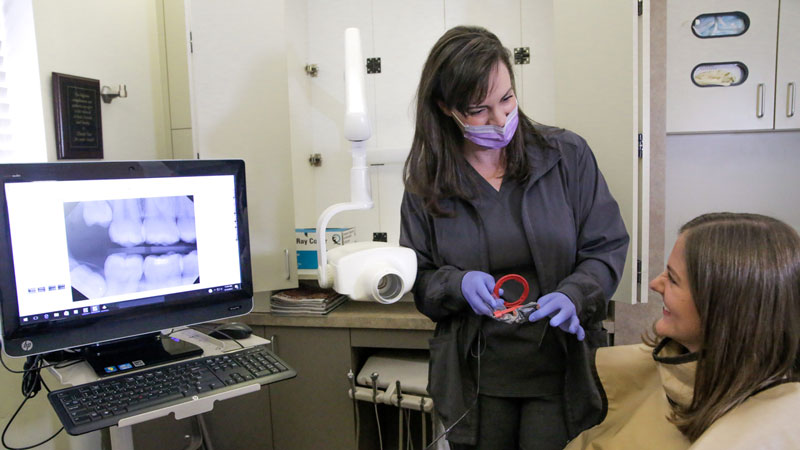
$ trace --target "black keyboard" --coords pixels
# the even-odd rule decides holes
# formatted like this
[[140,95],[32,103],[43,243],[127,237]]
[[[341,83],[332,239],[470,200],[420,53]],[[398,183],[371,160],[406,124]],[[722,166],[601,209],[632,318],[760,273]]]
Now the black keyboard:
[[238,388],[248,384],[266,384],[294,377],[297,373],[269,350],[264,344],[228,353],[189,360],[129,373],[51,392],[48,397],[66,431],[73,436],[115,425],[122,419],[153,410],[175,405],[192,400],[195,396],[199,398]]

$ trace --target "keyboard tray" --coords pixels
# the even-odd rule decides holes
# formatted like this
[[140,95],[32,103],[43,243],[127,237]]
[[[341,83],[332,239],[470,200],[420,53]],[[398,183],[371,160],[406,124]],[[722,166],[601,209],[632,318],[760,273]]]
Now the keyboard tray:
[[73,436],[116,425],[127,426],[174,412],[178,419],[211,410],[214,401],[257,390],[263,385],[295,377],[297,372],[270,351],[267,344],[263,344],[222,354],[198,358],[120,375],[51,392],[48,398],[67,432]]

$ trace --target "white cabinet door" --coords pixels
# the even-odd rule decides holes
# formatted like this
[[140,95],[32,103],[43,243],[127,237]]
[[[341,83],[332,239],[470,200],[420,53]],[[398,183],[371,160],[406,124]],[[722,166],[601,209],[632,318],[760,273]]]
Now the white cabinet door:
[[[623,218],[631,239],[623,277],[613,299],[630,303],[637,302],[636,262],[640,257],[638,244],[647,231],[639,232],[639,180],[640,174],[638,154],[639,113],[639,62],[637,4],[636,0],[559,0],[554,2],[555,62],[555,125],[574,131],[586,139],[592,149],[613,195],[619,204]],[[643,75],[649,78],[649,71]]]
[[[760,130],[773,128],[778,0],[763,0],[756,2],[749,0],[670,0],[667,5],[667,132],[723,131],[740,130]],[[692,32],[692,25],[699,16],[706,14],[734,12],[743,12],[749,19],[749,28],[741,35],[728,37],[700,38]],[[740,62],[747,68],[747,76],[740,85],[701,87],[693,82],[692,73],[699,64]]]
[[224,3],[213,0],[192,0],[189,9],[193,48],[191,71],[192,124],[195,150],[202,159],[223,158],[237,158],[245,160],[251,256],[255,291],[271,290],[296,286],[295,244],[289,130],[288,85],[283,6],[282,2],[265,2],[257,0],[242,0]]
[[[484,27],[496,35],[506,48],[512,51],[516,48],[522,47],[522,36],[521,29],[523,25],[520,18],[521,8],[520,10],[521,0],[499,0],[488,2],[481,0],[444,0],[445,20],[445,30],[458,25],[476,25]],[[523,80],[522,65],[514,65],[513,70],[516,83],[516,94],[522,109],[527,111],[525,88]],[[429,49],[435,43],[431,42]]]
[[[360,30],[363,59],[369,58],[382,55],[376,55],[373,42],[372,0],[309,0],[305,11],[307,24],[307,53],[308,63],[316,64],[319,69],[318,76],[309,79],[310,91],[307,98],[291,98],[292,102],[309,101],[309,114],[304,125],[310,135],[310,153],[321,153],[323,165],[312,169],[314,198],[298,199],[298,207],[307,208],[312,211],[301,211],[302,221],[297,227],[315,227],[317,219],[324,209],[331,205],[350,201],[350,170],[352,163],[349,142],[343,136],[343,124],[345,108],[344,73],[344,33],[346,28],[354,27]],[[332,218],[328,227],[355,227],[358,241],[372,241],[372,232],[378,231],[378,213],[382,205],[377,204],[372,210],[343,212]],[[377,128],[375,118],[375,77],[383,74],[365,75],[366,99],[373,135],[367,142],[368,153],[375,148]],[[374,201],[376,180],[375,171],[371,169],[371,180]]]
[[[372,168],[375,174],[373,197],[377,205],[380,231],[386,232],[390,244],[399,242],[400,218],[400,205],[404,189],[402,177],[403,163],[408,154],[413,139],[416,101],[416,90],[420,79],[422,68],[432,46],[444,32],[444,10],[441,3],[428,0],[406,0],[402,2],[394,1],[373,1],[373,38],[376,56],[382,57],[382,70],[380,74],[368,75],[374,80],[375,96],[375,147],[377,151],[389,156],[391,163]],[[377,158],[367,157],[375,163]]]
[[523,89],[518,96],[526,114],[535,121],[544,124],[555,124],[555,102],[554,37],[553,0],[524,0],[521,5],[521,42],[523,47],[528,47],[530,54],[530,63],[517,66],[522,79],[517,79],[517,84],[521,84]]
[[800,85],[800,0],[782,0],[780,7],[780,20],[778,44],[778,51],[775,102],[775,129],[800,129],[800,110],[798,89]]

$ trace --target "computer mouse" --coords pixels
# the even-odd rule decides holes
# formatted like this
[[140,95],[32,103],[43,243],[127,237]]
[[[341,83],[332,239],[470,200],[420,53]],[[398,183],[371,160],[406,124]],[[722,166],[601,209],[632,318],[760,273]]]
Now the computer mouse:
[[234,322],[230,323],[226,323],[216,327],[217,328],[208,335],[217,339],[244,339],[248,337],[252,334],[252,329],[246,324],[238,322]]

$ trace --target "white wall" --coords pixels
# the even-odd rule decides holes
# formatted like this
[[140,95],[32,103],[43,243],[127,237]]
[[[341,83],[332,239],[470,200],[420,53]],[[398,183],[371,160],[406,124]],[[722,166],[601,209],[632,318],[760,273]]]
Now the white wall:
[[103,135],[104,159],[113,160],[171,158],[167,120],[164,109],[164,92],[162,88],[162,71],[157,2],[137,0],[33,0],[33,10],[39,59],[40,79],[48,160],[52,161],[57,159],[54,127],[51,73],[56,72],[96,79],[113,88],[121,84],[127,84],[128,97],[101,104]]
[[797,197],[800,192],[800,178],[797,173],[800,166],[800,131],[681,135],[668,135],[666,149],[666,180],[665,259],[669,255],[680,227],[689,220],[703,213],[715,211],[751,212],[777,217],[800,231],[800,210]]
[[39,82],[39,68],[36,50],[36,39],[33,21],[33,8],[29,1],[6,0],[2,2],[3,10],[6,42],[3,43],[5,56],[4,65],[7,73],[8,97],[12,119],[10,125],[12,140],[9,145],[10,151],[0,153],[0,162],[41,162],[47,160],[42,104],[42,96]]
[[[8,60],[11,68],[20,67],[26,71],[9,76],[9,84],[24,96],[25,101],[14,103],[15,112],[23,114],[13,117],[25,123],[26,127],[17,142],[20,151],[2,161],[56,161],[51,72],[57,72],[97,79],[103,84],[115,86],[121,83],[127,84],[129,98],[115,100],[110,104],[101,103],[105,160],[171,158],[167,122],[165,115],[161,42],[158,36],[158,1],[126,0],[33,0],[4,0],[3,6],[8,22],[10,42]],[[60,425],[47,400],[44,388],[36,398],[27,403],[7,434],[9,445],[21,447],[36,443],[51,435]],[[0,369],[0,425],[4,426],[23,398],[20,392],[21,376]],[[40,449],[100,449],[100,431],[73,438],[63,432]],[[55,389],[60,385],[47,375],[48,385]],[[15,369],[21,368],[22,360],[8,362]]]

